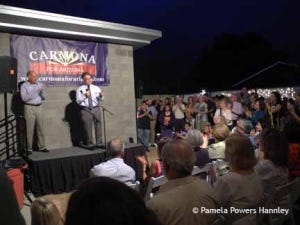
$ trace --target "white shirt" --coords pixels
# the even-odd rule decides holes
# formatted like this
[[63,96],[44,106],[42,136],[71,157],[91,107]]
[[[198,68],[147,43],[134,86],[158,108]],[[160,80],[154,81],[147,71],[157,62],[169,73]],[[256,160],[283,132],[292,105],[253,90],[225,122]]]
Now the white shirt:
[[177,104],[174,105],[172,109],[173,112],[176,119],[183,119],[184,117],[184,110],[186,109],[184,104],[181,103],[180,106]]
[[234,102],[233,101],[231,110],[232,112],[232,120],[237,120],[238,116],[238,115],[242,115],[244,113],[244,109],[241,103],[239,102]]
[[[85,107],[89,107],[88,99],[85,95],[86,91],[87,91],[88,87],[87,85],[82,85],[77,89],[76,94],[76,100],[79,105]],[[100,93],[102,92],[100,88],[99,87],[92,84],[91,83],[90,88],[91,96],[93,104],[93,107],[98,106],[100,101],[102,101],[104,100],[104,96],[100,97]]]
[[95,166],[91,169],[91,176],[104,176],[112,178],[124,183],[129,184],[135,183],[136,179],[135,172],[131,167],[124,163],[124,160],[121,158],[114,158],[99,164]]
[[[227,109],[222,109],[222,114],[225,118],[228,126],[232,125],[232,115],[231,110]],[[221,116],[221,114],[220,109],[217,109],[214,116],[214,119],[219,116]]]

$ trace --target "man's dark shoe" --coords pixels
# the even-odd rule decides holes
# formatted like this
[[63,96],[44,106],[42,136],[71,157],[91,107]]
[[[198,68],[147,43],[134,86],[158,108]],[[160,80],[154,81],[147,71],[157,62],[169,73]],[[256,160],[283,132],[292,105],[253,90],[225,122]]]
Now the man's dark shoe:
[[95,150],[95,145],[91,144],[90,145],[86,145],[86,147],[87,149],[92,151]]
[[105,148],[105,145],[103,144],[97,144],[96,147],[99,148]]
[[46,149],[42,149],[39,151],[44,152],[49,152],[49,150],[45,148]]
[[30,155],[34,152],[33,151],[32,149],[28,149],[27,152],[28,155]]

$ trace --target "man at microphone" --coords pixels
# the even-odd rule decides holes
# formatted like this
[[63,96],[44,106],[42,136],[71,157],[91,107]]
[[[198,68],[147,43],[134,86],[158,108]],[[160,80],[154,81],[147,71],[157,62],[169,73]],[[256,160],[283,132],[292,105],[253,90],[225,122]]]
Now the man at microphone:
[[81,117],[83,124],[84,132],[83,141],[83,145],[87,148],[92,150],[95,146],[93,140],[92,128],[93,124],[95,129],[96,147],[103,148],[102,140],[101,117],[100,109],[99,106],[100,102],[104,99],[103,93],[99,87],[92,84],[92,77],[88,72],[84,72],[81,77],[84,84],[80,86],[77,90],[76,95],[76,102],[80,105],[81,109]]

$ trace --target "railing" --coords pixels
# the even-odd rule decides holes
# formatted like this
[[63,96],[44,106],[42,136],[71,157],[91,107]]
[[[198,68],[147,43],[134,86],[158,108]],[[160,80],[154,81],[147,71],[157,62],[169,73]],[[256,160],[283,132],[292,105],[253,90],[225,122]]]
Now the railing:
[[17,119],[15,115],[11,115],[6,118],[0,120],[0,158],[1,160],[5,160],[18,154],[19,140],[17,130]]

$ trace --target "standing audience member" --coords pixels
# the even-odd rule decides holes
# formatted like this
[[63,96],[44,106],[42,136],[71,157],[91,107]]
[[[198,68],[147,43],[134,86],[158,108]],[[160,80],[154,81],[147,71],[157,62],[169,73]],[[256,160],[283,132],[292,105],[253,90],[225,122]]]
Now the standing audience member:
[[[222,176],[215,182],[214,186],[220,201],[220,206],[227,208],[234,207],[237,209],[248,208],[255,208],[262,198],[263,192],[263,187],[259,176],[254,171],[254,167],[256,164],[256,160],[253,148],[251,142],[246,136],[238,134],[232,134],[225,140],[225,159],[229,164],[230,168],[230,172]],[[234,224],[246,225],[249,224],[256,224],[256,219],[255,214],[248,214],[250,215],[236,221]],[[230,215],[224,215],[229,218],[234,220],[235,213]]]
[[80,105],[81,109],[81,118],[83,123],[84,131],[83,143],[87,148],[92,149],[95,147],[93,140],[93,134],[92,129],[94,124],[96,143],[96,147],[103,148],[102,137],[101,118],[100,101],[104,100],[103,92],[99,87],[92,84],[92,76],[88,72],[84,72],[81,77],[83,80],[84,84],[79,87],[76,92],[76,102]]
[[271,92],[271,94],[269,102],[266,103],[266,107],[268,112],[269,119],[271,126],[269,127],[274,128],[281,130],[283,129],[283,106],[280,93],[275,91],[273,92]]
[[231,110],[227,108],[227,102],[226,98],[222,98],[219,102],[219,109],[216,110],[214,117],[214,123],[217,124],[222,123],[226,125],[230,128],[231,128],[233,123],[232,122],[232,115]]
[[146,101],[143,101],[137,114],[137,120],[138,136],[139,140],[144,146],[144,147],[148,149],[149,142],[150,136],[150,123],[151,119],[153,119],[151,111],[148,110],[148,105],[147,107]]
[[215,102],[211,99],[209,97],[207,93],[206,92],[203,96],[203,100],[206,102],[208,110],[207,113],[208,122],[209,121],[212,126],[214,123],[213,117],[216,110],[216,106]]
[[150,146],[155,147],[156,145],[155,141],[156,137],[156,126],[158,114],[158,111],[157,111],[155,106],[156,102],[151,100],[152,99],[148,99],[147,102],[148,108],[151,113],[152,117],[150,121]]
[[45,146],[44,127],[44,117],[43,104],[42,104],[45,99],[44,92],[43,94],[44,89],[44,85],[38,81],[38,75],[33,70],[27,71],[27,76],[28,80],[21,85],[21,89],[20,91],[22,100],[24,103],[24,114],[26,122],[27,140],[27,144],[28,154],[31,154],[33,150],[34,131],[36,127],[37,140],[38,150],[44,152],[49,152]]
[[136,191],[120,182],[107,177],[94,177],[83,182],[71,196],[68,206],[65,225],[141,225],[161,225],[156,216],[151,210],[147,209],[143,200],[139,194]]
[[245,87],[244,86],[241,90],[240,96],[240,100],[241,104],[245,107],[246,105],[248,108],[251,102],[250,98],[250,94],[248,93],[248,89]]
[[93,176],[103,176],[110,177],[119,181],[127,184],[131,184],[135,182],[136,180],[135,171],[129,166],[125,163],[123,159],[124,155],[124,145],[120,138],[114,138],[108,142],[107,147],[106,153],[109,159],[108,161],[100,163],[99,165],[94,166],[91,170],[90,175]]
[[208,117],[207,112],[208,114],[208,108],[207,104],[204,100],[204,98],[201,94],[198,99],[199,99],[199,101],[196,105],[196,113],[197,111],[196,120],[196,126],[193,127],[200,130],[203,124],[207,122],[208,121]]
[[266,118],[265,117],[265,102],[263,100],[259,99],[255,101],[254,107],[254,111],[251,111],[249,110],[245,112],[246,117],[252,121],[253,126],[257,126],[256,125],[258,121],[258,120]]
[[176,103],[173,105],[172,110],[174,114],[175,118],[175,131],[179,132],[184,129],[185,119],[185,114],[186,108],[182,101],[182,97],[177,97],[176,99]]
[[195,213],[192,210],[196,207],[200,210],[202,206],[208,209],[217,209],[217,199],[214,191],[210,184],[196,177],[192,177],[191,174],[194,166],[195,158],[194,152],[190,145],[181,140],[173,140],[173,141],[166,143],[163,148],[161,156],[163,164],[164,174],[168,178],[168,182],[160,187],[159,193],[149,200],[147,206],[155,212],[162,224],[183,225],[211,225],[215,217],[215,214]]
[[195,127],[195,117],[196,115],[195,100],[193,96],[189,96],[187,100],[187,102],[185,114],[185,121],[190,123],[193,128]]
[[160,113],[159,120],[160,127],[161,133],[160,137],[167,137],[172,138],[173,136],[174,127],[175,123],[175,118],[173,113],[170,108],[170,106],[171,105],[167,104],[164,106],[164,110]]
[[31,225],[62,225],[64,224],[60,214],[57,208],[53,202],[48,200],[41,197],[42,198],[39,198],[35,199],[31,206]]
[[235,126],[237,121],[237,119],[242,117],[244,113],[244,109],[242,105],[238,100],[238,96],[236,94],[232,93],[230,98],[231,100],[231,106],[232,120],[232,124],[233,122],[232,126]]
[[300,141],[300,91],[295,94],[295,103],[293,104],[290,102],[287,103],[287,111],[291,118],[286,125],[284,130],[288,139],[289,143],[299,143]]

